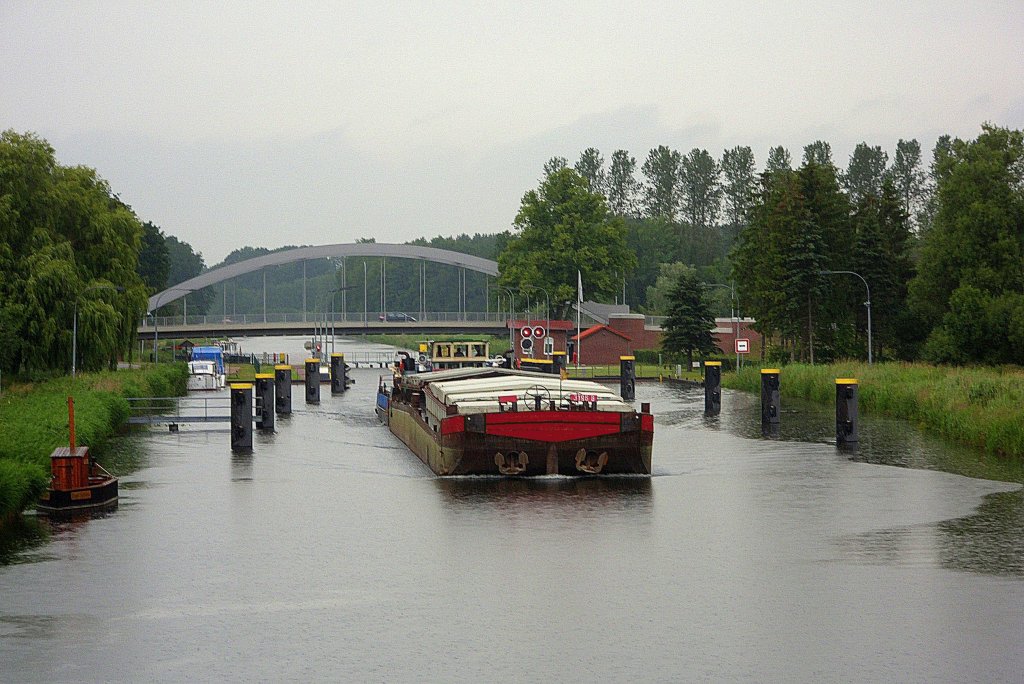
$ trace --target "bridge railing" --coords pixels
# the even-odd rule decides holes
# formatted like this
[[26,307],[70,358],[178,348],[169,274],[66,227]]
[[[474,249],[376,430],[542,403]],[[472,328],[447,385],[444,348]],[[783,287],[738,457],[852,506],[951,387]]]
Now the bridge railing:
[[152,397],[128,398],[129,410],[128,424],[176,423],[187,422],[222,422],[228,420],[230,411],[229,397],[223,393],[212,396]]
[[[294,312],[278,313],[255,313],[224,315],[204,315],[145,317],[139,323],[139,329],[146,329],[185,325],[210,326],[240,324],[245,325],[255,325],[267,323],[306,323],[313,325],[324,321],[324,314]],[[339,325],[360,325],[364,323],[369,327],[399,323],[473,322],[484,323],[503,323],[507,318],[507,314],[492,312],[443,312],[415,312],[399,314],[399,318],[394,317],[397,312],[389,312],[389,320],[383,320],[379,312],[368,312],[365,318],[362,312],[335,313],[327,315],[327,323]]]

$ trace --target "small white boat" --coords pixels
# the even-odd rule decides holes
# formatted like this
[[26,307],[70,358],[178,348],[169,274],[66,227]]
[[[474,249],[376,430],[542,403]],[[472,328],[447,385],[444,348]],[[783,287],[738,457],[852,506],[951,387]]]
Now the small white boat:
[[189,374],[187,386],[189,391],[198,390],[216,390],[225,387],[225,375],[217,372],[217,367],[215,361],[203,360],[189,362]]

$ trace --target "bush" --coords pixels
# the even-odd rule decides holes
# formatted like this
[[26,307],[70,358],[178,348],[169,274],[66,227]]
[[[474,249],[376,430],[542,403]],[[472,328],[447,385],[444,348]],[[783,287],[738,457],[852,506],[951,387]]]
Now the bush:
[[69,395],[75,398],[76,442],[90,446],[93,454],[99,454],[107,441],[127,420],[129,413],[128,397],[151,396],[180,396],[186,393],[188,372],[185,364],[161,364],[138,370],[110,371],[80,374],[76,379],[64,376],[39,383],[20,385],[8,388],[0,399],[0,519],[21,510],[32,502],[47,485],[49,478],[49,457],[55,447],[67,444],[69,439],[67,401]]

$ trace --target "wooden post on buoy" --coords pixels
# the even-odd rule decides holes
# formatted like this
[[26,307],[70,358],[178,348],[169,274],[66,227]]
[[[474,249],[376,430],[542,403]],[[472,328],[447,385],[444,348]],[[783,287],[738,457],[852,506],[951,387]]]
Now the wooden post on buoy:
[[76,448],[76,438],[74,416],[74,400],[73,396],[67,396],[67,403],[69,415],[69,445],[71,454],[74,455]]
[[704,363],[705,369],[705,378],[704,382],[705,396],[705,415],[719,415],[721,406],[721,361],[707,361]]
[[287,364],[280,364],[275,366],[275,409],[277,414],[282,415],[290,415],[292,411],[292,386],[291,381],[292,367]]
[[310,358],[305,360],[305,400],[307,404],[320,404],[320,380],[319,369],[320,361],[316,358]]
[[858,380],[851,378],[839,378],[835,380],[836,386],[836,434],[837,446],[855,445],[859,442],[858,429]]
[[253,429],[252,394],[253,385],[249,383],[234,383],[230,385],[231,423],[231,450],[236,453],[251,453],[253,445],[252,433]]

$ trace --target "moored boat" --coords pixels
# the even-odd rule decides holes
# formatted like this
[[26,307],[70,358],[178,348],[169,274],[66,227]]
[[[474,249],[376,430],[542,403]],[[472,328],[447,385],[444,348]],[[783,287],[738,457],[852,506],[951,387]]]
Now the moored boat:
[[218,346],[197,346],[192,349],[189,366],[188,390],[215,390],[224,388],[226,384],[226,371],[223,350]]
[[543,475],[650,474],[653,439],[653,417],[645,403],[639,412],[604,385],[588,381],[564,380],[557,375],[499,368],[462,368],[428,373],[397,373],[390,387],[382,378],[378,392],[376,411],[381,420],[437,475]]
[[74,423],[74,400],[68,396],[70,445],[56,448],[51,455],[51,483],[47,490],[41,494],[37,506],[39,511],[50,514],[108,507],[115,505],[118,499],[118,479],[101,467],[92,457],[87,446],[76,446]]
[[190,361],[188,364],[189,370],[189,374],[187,382],[187,389],[190,391],[196,391],[217,390],[224,386],[223,375],[217,373],[215,363],[212,361],[202,360],[204,361]]

